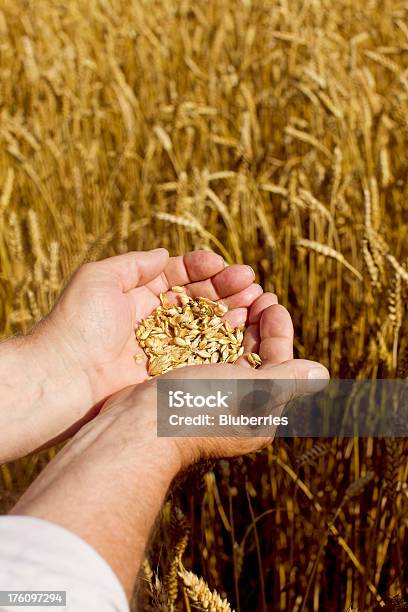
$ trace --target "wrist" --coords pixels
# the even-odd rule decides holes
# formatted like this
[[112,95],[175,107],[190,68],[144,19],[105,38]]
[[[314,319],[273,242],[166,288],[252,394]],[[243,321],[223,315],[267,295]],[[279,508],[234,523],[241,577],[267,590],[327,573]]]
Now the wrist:
[[0,413],[0,423],[7,424],[7,439],[2,441],[0,460],[11,460],[35,450],[65,432],[75,420],[79,420],[90,406],[89,390],[86,378],[75,365],[59,348],[57,340],[45,320],[35,327],[31,333],[26,336],[14,337],[0,346],[0,386],[2,401],[2,409]]
[[170,437],[158,437],[157,432],[157,387],[153,381],[129,387],[114,395],[105,403],[97,420],[107,419],[110,423],[109,434],[113,444],[117,444],[120,439],[121,447],[127,449],[129,453],[130,466],[132,456],[144,456],[145,463],[156,463],[159,467],[159,471],[170,481],[175,477],[177,473],[189,463],[186,457],[183,446],[178,444],[178,439]]
[[88,380],[86,383],[86,388],[83,387],[86,377],[80,364],[73,353],[69,351],[60,338],[57,327],[48,316],[39,322],[28,335],[23,338],[23,347],[26,353],[28,359],[36,358],[39,367],[47,376],[51,382],[57,381],[65,387],[68,386],[73,389],[82,389],[84,395],[88,394],[90,386]]

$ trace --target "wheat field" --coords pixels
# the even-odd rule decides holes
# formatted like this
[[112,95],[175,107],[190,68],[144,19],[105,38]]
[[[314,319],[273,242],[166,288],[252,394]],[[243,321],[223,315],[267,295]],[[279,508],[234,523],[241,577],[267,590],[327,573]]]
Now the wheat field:
[[[71,273],[82,263],[125,251],[167,247],[173,255],[195,248],[214,249],[230,263],[250,263],[264,289],[275,291],[294,317],[296,356],[322,361],[336,378],[408,377],[408,326],[406,316],[408,273],[408,2],[400,0],[95,0],[2,0],[0,7],[0,336],[24,333],[52,306]],[[261,453],[243,458],[196,466],[169,494],[149,549],[138,587],[139,610],[321,611],[407,610],[408,486],[407,443],[401,440],[295,439],[276,442]],[[1,509],[4,513],[55,452],[51,450],[1,468]]]

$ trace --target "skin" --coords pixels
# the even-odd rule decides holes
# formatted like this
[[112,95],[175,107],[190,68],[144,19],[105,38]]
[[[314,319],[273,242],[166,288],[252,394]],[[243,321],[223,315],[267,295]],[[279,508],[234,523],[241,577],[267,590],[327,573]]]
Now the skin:
[[[257,438],[158,438],[156,432],[156,392],[154,380],[137,385],[133,385],[112,396],[95,419],[83,427],[45,469],[16,505],[12,513],[37,517],[57,523],[79,535],[104,557],[116,573],[130,599],[152,525],[173,479],[179,470],[202,458],[210,456],[232,456],[256,450],[271,441]],[[259,351],[264,363],[259,370],[250,369],[245,358],[233,365],[193,366],[167,374],[166,378],[246,378],[293,379],[295,394],[303,393],[302,382],[310,377],[318,381],[315,390],[327,384],[328,372],[318,363],[293,359],[293,326],[289,315],[272,294],[263,294],[253,300],[248,313],[248,327],[244,340],[246,351]],[[231,300],[239,315],[242,297],[237,300],[235,295]],[[205,289],[199,287],[201,295]],[[212,291],[213,283],[207,288]]]
[[58,302],[48,316],[35,327],[30,335],[9,340],[0,345],[0,462],[10,461],[42,447],[66,439],[97,414],[106,398],[128,385],[142,383],[147,377],[146,360],[143,353],[143,363],[135,363],[134,356],[142,351],[135,338],[134,331],[139,321],[147,316],[159,303],[159,292],[165,292],[170,300],[175,298],[170,290],[175,284],[185,286],[189,295],[203,295],[224,301],[231,309],[227,317],[234,326],[245,323],[249,307],[262,293],[261,287],[254,283],[255,274],[250,267],[242,265],[225,267],[222,257],[206,251],[197,251],[181,257],[170,257],[165,248],[148,252],[133,252],[82,266],[72,278]]

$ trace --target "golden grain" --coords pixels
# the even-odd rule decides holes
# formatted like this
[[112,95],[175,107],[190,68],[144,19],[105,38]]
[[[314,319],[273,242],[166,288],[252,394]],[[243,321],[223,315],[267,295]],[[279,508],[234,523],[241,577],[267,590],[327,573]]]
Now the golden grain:
[[252,367],[255,368],[256,368],[262,365],[262,361],[259,355],[255,353],[251,352],[246,356],[247,360]]
[[152,376],[156,376],[176,368],[194,364],[226,362],[233,363],[243,352],[242,342],[244,337],[242,328],[233,329],[228,321],[223,321],[218,315],[227,313],[227,305],[202,297],[192,298],[187,295],[185,288],[173,285],[172,290],[178,297],[180,304],[176,305],[168,304],[166,294],[160,294],[161,305],[148,317],[142,321],[136,330],[136,338],[149,359],[148,366],[148,373]]

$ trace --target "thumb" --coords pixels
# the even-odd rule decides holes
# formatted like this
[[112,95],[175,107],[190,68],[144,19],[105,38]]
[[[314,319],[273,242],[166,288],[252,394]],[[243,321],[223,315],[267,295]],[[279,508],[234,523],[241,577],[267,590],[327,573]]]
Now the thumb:
[[[269,364],[268,362],[264,363],[260,369],[256,371],[259,378],[281,381],[288,381],[287,388],[287,395],[292,399],[299,396],[320,391],[325,388],[329,381],[330,375],[327,369],[320,363],[313,361],[301,359],[293,359],[284,362],[278,365]],[[281,382],[282,392],[285,387]]]
[[165,268],[169,259],[169,253],[164,247],[149,251],[134,251],[89,264],[89,266],[93,266],[93,271],[112,275],[118,279],[122,286],[124,293],[136,287],[144,285],[158,276]]

